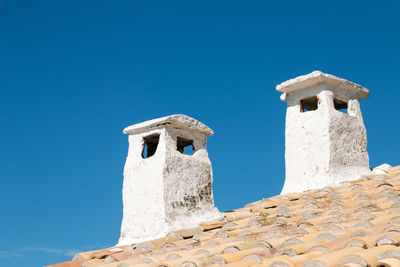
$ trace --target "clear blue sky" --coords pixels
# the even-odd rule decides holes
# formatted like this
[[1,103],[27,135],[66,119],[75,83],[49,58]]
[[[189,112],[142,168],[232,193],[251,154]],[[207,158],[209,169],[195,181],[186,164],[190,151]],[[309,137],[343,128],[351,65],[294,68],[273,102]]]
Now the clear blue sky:
[[182,113],[198,119],[212,128],[216,134],[209,138],[208,148],[214,171],[214,192],[216,205],[221,211],[241,207],[247,203],[280,193],[284,177],[284,133],[285,103],[281,102],[274,86],[280,82],[318,69],[353,81],[371,89],[371,98],[361,102],[368,136],[371,167],[385,162],[395,165],[400,164],[399,120],[400,108],[400,1],[134,1],[36,1],[0,0],[0,233],[0,266],[37,266],[69,260],[74,252],[101,248],[113,245],[118,239],[122,213],[122,172],[128,146],[127,137],[120,132],[128,125],[171,114]]

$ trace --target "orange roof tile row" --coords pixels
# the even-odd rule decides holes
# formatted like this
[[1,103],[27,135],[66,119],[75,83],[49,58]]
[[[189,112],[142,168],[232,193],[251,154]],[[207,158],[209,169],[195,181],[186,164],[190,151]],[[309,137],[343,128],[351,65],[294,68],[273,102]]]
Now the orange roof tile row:
[[163,266],[167,267],[232,266],[258,266],[281,267],[294,266],[315,267],[346,266],[350,267],[369,266],[400,266],[400,166],[391,168],[387,174],[364,176],[362,179],[350,182],[338,187],[327,187],[322,189],[277,196],[251,203],[242,208],[224,213],[224,219],[218,221],[206,222],[195,228],[172,232],[165,237],[130,246],[114,247],[102,250],[78,253],[72,261],[51,265],[51,267],[84,267],[88,266],[115,267],[141,266],[152,267]]

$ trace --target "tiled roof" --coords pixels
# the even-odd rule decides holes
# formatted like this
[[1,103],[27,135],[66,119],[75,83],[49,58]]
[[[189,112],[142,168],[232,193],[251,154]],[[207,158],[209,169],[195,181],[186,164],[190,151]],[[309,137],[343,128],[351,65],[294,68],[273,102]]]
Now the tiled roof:
[[393,167],[385,174],[365,176],[361,179],[336,187],[327,187],[322,189],[277,196],[251,203],[242,208],[224,213],[224,220],[202,223],[198,228],[184,230],[170,233],[166,237],[130,246],[115,247],[102,250],[78,253],[72,261],[51,265],[53,267],[99,266],[106,267],[149,266],[180,266],[184,267],[205,266],[265,266],[281,267],[290,266],[345,266],[349,267],[370,266],[400,266],[400,181],[400,166]]

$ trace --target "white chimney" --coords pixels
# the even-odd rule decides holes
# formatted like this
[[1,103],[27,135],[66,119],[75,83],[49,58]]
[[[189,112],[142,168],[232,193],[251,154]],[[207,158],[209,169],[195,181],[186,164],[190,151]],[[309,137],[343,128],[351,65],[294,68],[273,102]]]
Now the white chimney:
[[318,71],[289,80],[277,86],[276,90],[283,93],[280,100],[287,102],[285,142],[286,177],[282,194],[337,185],[344,181],[358,179],[361,174],[370,174],[366,132],[358,100],[368,98],[370,93],[366,88],[346,80]]
[[205,125],[190,117],[183,115],[173,115],[152,120],[130,126],[124,129],[124,133],[129,135],[129,149],[124,170],[123,195],[123,215],[119,245],[131,244],[164,236],[171,231],[194,227],[202,222],[215,219],[221,216],[214,204],[212,189],[213,176],[211,163],[209,159],[206,147],[207,143],[207,137],[212,135],[213,131]]

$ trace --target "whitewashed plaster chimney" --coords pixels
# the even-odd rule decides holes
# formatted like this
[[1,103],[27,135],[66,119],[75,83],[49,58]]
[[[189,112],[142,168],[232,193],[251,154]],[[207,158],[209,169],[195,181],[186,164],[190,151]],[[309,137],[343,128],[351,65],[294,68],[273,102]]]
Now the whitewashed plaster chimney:
[[357,179],[361,174],[370,174],[366,132],[358,100],[368,98],[370,93],[366,88],[346,80],[318,71],[289,80],[277,86],[276,90],[283,93],[280,100],[287,102],[285,139],[286,178],[281,194],[301,191],[337,185],[342,182]]
[[[213,177],[211,164],[207,151],[207,137],[212,135],[213,131],[205,125],[190,117],[183,115],[172,115],[152,120],[130,126],[124,129],[124,133],[129,135],[129,150],[124,169],[123,196],[123,215],[119,245],[131,244],[164,236],[171,231],[194,227],[202,222],[222,217],[214,204],[212,186]],[[193,155],[183,154],[188,147],[192,147]]]

